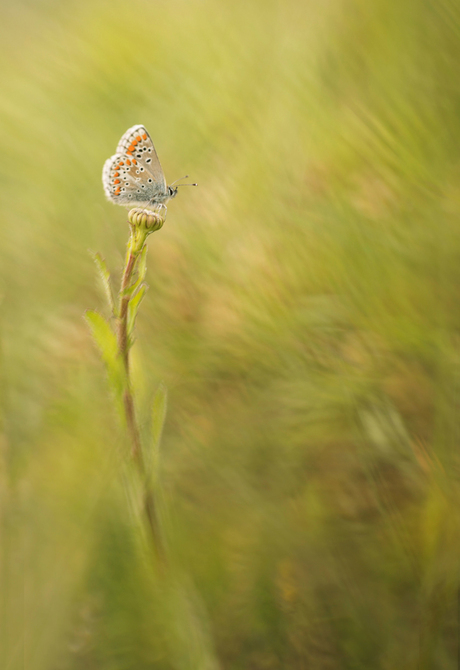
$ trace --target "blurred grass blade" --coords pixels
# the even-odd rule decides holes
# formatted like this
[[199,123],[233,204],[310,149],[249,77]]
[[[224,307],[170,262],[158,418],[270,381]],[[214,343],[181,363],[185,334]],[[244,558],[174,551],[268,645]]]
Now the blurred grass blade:
[[112,314],[116,316],[116,311],[115,304],[111,287],[110,278],[110,274],[106,265],[105,261],[99,253],[90,252],[95,263],[105,292],[110,309]]
[[183,670],[218,670],[222,667],[215,653],[211,624],[204,600],[190,578],[184,573],[177,574],[165,584],[166,592],[166,605],[164,615],[169,632],[169,655],[171,659],[171,668]]
[[162,383],[160,383],[154,397],[152,407],[152,446],[150,458],[150,463],[152,478],[155,481],[157,477],[158,464],[159,460],[159,448],[167,410],[167,387]]
[[147,288],[145,284],[142,284],[138,290],[133,296],[130,300],[128,305],[127,324],[127,331],[129,337],[133,331],[138,310]]
[[[115,334],[109,324],[102,315],[97,312],[89,309],[85,314],[85,318],[90,328],[93,337],[100,351],[107,370],[110,385],[115,395],[117,400],[121,402],[126,380],[122,361],[118,354],[118,344]],[[123,413],[122,404],[121,411]]]

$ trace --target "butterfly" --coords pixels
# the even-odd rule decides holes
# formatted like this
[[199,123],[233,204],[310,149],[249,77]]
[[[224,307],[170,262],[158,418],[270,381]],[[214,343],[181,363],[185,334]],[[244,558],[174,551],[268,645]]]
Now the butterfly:
[[137,207],[164,208],[166,211],[166,202],[175,197],[179,186],[197,184],[180,184],[174,188],[175,182],[168,186],[154,146],[150,136],[143,125],[138,124],[128,129],[119,141],[116,153],[105,162],[102,175],[103,186],[107,198],[113,203],[132,208]]

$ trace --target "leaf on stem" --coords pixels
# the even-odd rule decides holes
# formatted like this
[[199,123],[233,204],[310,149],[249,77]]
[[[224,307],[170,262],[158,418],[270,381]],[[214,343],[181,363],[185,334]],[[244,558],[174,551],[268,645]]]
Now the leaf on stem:
[[147,245],[145,244],[141,252],[140,257],[138,263],[138,269],[137,267],[138,276],[136,284],[139,285],[144,281],[146,273],[147,265]]
[[85,318],[90,328],[93,337],[100,351],[107,370],[110,385],[118,401],[122,398],[124,390],[126,386],[126,377],[122,360],[118,353],[118,345],[116,336],[110,325],[102,315],[97,312],[89,309],[85,314]]
[[127,319],[127,332],[129,338],[134,330],[135,321],[140,304],[144,296],[147,287],[145,284],[141,284],[136,293],[130,299],[128,304]]
[[90,252],[95,263],[98,271],[99,276],[101,280],[108,303],[112,314],[116,316],[116,313],[114,300],[110,282],[110,274],[106,265],[105,261],[99,253]]
[[122,293],[122,297],[129,296],[133,295],[137,290],[144,280],[146,274],[147,262],[147,245],[144,246],[137,261],[137,266],[136,270],[137,276],[136,281],[132,284],[124,289]]

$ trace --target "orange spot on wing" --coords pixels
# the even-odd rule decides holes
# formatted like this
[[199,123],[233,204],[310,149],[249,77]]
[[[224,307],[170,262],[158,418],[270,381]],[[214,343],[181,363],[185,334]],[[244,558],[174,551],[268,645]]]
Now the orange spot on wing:
[[120,182],[120,180],[119,179],[115,179],[114,182],[114,184],[119,184]]
[[135,166],[137,163],[137,162],[133,157],[132,162]]
[[128,159],[126,162],[126,163],[129,167],[131,165],[131,161]]
[[140,142],[141,140],[141,136],[137,136],[136,139],[136,143]]
[[119,172],[115,172],[114,175],[114,177],[118,177],[119,176]]
[[119,195],[121,191],[120,187],[118,187],[115,192],[115,195]]
[[145,140],[147,139],[147,134],[143,134],[142,138]]

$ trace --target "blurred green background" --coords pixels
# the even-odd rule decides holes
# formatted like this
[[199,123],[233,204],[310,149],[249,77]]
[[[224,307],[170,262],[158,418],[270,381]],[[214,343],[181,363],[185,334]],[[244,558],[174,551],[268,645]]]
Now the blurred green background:
[[[0,30],[0,214],[0,507],[0,666],[2,670],[339,670],[446,670],[458,667],[460,368],[460,5],[454,0],[333,0],[318,2],[295,0],[130,0],[4,0]],[[151,568],[127,503],[121,465],[127,444],[115,414],[102,364],[82,317],[87,308],[105,309],[89,250],[101,251],[118,282],[128,234],[125,211],[104,201],[101,170],[126,128],[142,122],[152,135],[169,182],[187,173],[200,184],[170,203],[166,225],[149,239],[147,293],[138,319],[134,361],[139,413],[147,437],[152,397],[161,379],[169,389],[169,405],[161,449],[161,495],[172,568],[167,579]]]

